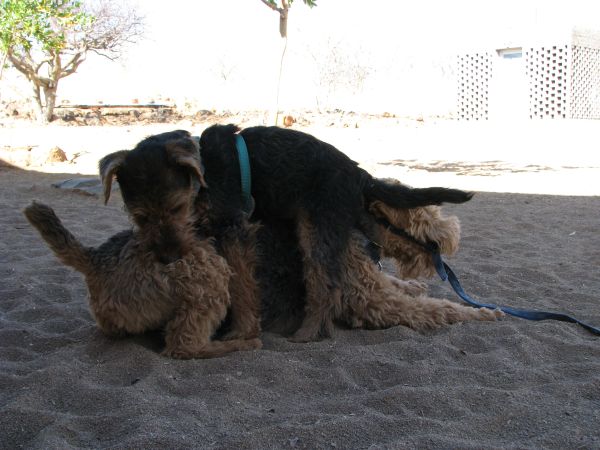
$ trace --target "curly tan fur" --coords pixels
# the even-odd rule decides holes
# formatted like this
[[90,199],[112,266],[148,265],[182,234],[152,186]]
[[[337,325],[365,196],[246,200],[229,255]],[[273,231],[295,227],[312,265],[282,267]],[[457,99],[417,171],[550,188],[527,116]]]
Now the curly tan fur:
[[[370,206],[370,211],[377,217],[384,218],[392,225],[403,230],[421,242],[434,242],[439,246],[441,254],[452,256],[457,252],[460,238],[460,222],[456,216],[444,216],[440,206],[429,206],[412,209],[399,209],[393,208],[379,201],[375,201]],[[380,238],[384,256],[393,258],[400,278],[415,278],[430,277],[435,274],[435,269],[431,261],[431,255],[416,243],[395,234],[383,225],[378,225]]]
[[451,302],[447,300],[428,297],[425,293],[426,287],[422,284],[398,279],[379,270],[364,252],[360,235],[356,232],[345,258],[345,267],[341,308],[335,318],[354,328],[379,329],[402,325],[418,330],[431,329],[461,321],[472,320],[495,320],[504,315],[499,311],[493,311],[486,309],[477,309]]
[[[212,240],[198,233],[197,224],[207,219],[196,215],[196,199],[208,189],[200,160],[198,143],[186,131],[175,131],[145,138],[132,150],[123,150],[105,156],[98,164],[106,203],[109,198],[114,177],[118,181],[125,206],[134,226],[133,230],[117,234],[96,249],[83,247],[65,228],[49,207],[35,203],[25,209],[25,215],[63,262],[74,267],[85,275],[90,295],[90,306],[100,328],[107,334],[139,333],[158,328],[165,328],[165,355],[182,358],[218,356],[231,351],[257,348],[261,346],[256,330],[248,339],[232,339],[226,342],[211,341],[231,305],[230,287],[231,271],[225,259],[219,256]],[[259,313],[254,313],[257,324]]]
[[98,248],[84,247],[62,224],[51,208],[39,203],[32,203],[23,213],[62,262],[73,267],[85,276],[89,294],[89,305],[99,327],[105,334],[115,336],[140,333],[164,328],[166,346],[162,354],[176,358],[199,358],[219,356],[232,351],[260,348],[259,339],[221,342],[210,340],[226,314],[230,299],[227,287],[230,276],[230,271],[224,259],[217,255],[210,240],[197,240],[191,221],[186,219],[181,225],[179,238],[184,249],[180,259],[168,264],[162,264],[154,255],[152,249],[154,241],[138,230],[122,232],[114,236]]
[[[347,276],[347,286],[352,286],[353,296],[349,296],[353,314],[344,318],[348,324],[355,327],[380,328],[400,324],[416,329],[429,329],[456,322],[468,320],[493,320],[505,316],[500,310],[478,309],[441,299],[431,298],[426,295],[426,285],[413,279],[433,277],[436,273],[431,254],[421,246],[404,237],[399,236],[383,225],[377,225],[384,256],[392,258],[397,269],[398,278],[378,272],[372,263],[366,258],[358,245],[352,246],[346,258]],[[422,243],[435,242],[443,255],[454,255],[458,249],[460,237],[460,222],[456,216],[445,216],[440,206],[428,206],[411,209],[393,208],[380,201],[373,201],[368,208],[375,217],[383,218],[393,226],[401,229]],[[371,280],[371,283],[356,284],[356,279]],[[400,183],[395,180],[387,180],[391,183]]]

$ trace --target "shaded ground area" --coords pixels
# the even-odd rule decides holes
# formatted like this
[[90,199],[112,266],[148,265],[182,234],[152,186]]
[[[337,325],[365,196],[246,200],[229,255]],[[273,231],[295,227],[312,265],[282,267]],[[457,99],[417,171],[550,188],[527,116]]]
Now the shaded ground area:
[[[64,173],[51,174],[0,167],[0,430],[0,448],[58,448],[213,448],[217,449],[296,448],[308,449],[471,448],[600,448],[600,340],[576,325],[550,321],[532,322],[511,318],[495,323],[471,322],[421,334],[401,326],[385,330],[336,330],[333,340],[298,345],[274,334],[264,334],[264,349],[211,360],[175,361],[160,357],[161,335],[109,340],[98,331],[87,305],[85,283],[79,274],[59,264],[22,215],[21,209],[34,198],[53,206],[66,225],[87,245],[96,245],[129,225],[117,195],[105,207],[99,198],[51,186],[73,175]],[[600,326],[600,273],[599,197],[589,197],[478,193],[470,203],[445,208],[460,217],[463,227],[461,250],[449,261],[468,293],[481,300],[518,307],[563,311]],[[434,296],[457,299],[447,285],[430,279],[430,291]]]

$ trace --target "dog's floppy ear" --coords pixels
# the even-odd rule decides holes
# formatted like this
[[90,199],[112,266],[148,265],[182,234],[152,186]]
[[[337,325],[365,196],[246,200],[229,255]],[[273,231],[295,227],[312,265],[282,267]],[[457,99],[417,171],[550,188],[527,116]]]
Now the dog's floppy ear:
[[112,186],[112,182],[116,172],[123,162],[129,150],[121,150],[123,151],[118,151],[105,156],[99,162],[99,169],[101,180],[103,187],[104,201],[105,205],[109,200]]
[[189,170],[190,174],[199,182],[201,187],[206,188],[207,186],[203,174],[203,170],[200,161],[199,149],[196,140],[190,138],[186,139],[181,139],[167,143],[166,148],[169,156],[175,164],[182,166]]

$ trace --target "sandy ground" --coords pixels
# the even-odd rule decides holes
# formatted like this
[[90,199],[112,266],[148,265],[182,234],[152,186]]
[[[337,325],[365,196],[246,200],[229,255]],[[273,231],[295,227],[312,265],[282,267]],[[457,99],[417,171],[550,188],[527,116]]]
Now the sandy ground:
[[[87,244],[96,245],[128,224],[117,198],[104,207],[98,198],[52,188],[50,184],[80,173],[94,173],[99,155],[129,147],[146,134],[174,128],[173,124],[138,127],[46,127],[18,124],[0,128],[0,158],[29,170],[0,166],[0,448],[249,448],[557,448],[600,448],[600,339],[575,325],[558,322],[532,322],[511,318],[494,323],[465,323],[422,334],[403,327],[377,331],[337,330],[333,339],[307,344],[294,344],[275,334],[264,334],[264,349],[211,360],[175,361],[160,357],[160,336],[152,335],[116,340],[105,338],[96,328],[86,304],[86,288],[81,276],[58,263],[19,211],[33,198],[53,206],[69,228]],[[395,176],[414,185],[444,185],[481,190],[470,203],[445,209],[460,216],[463,228],[461,251],[449,261],[469,293],[483,300],[517,307],[565,311],[600,327],[600,188],[596,122],[522,127],[514,139],[504,128],[485,124],[408,124],[390,119],[384,123],[328,123],[304,128],[340,147],[380,176]],[[72,162],[43,164],[48,148],[61,146]],[[445,284],[431,279],[429,292],[438,297],[457,299]],[[204,125],[182,124],[176,126],[200,131]]]
[[[404,182],[418,186],[442,185],[479,191],[567,195],[600,195],[600,155],[597,137],[600,133],[600,121],[469,122],[429,119],[423,122],[398,118],[341,113],[318,115],[305,113],[296,115],[303,125],[294,127],[310,133],[336,146],[377,176],[401,178]],[[111,126],[67,126],[56,124],[44,127],[21,121],[0,125],[0,159],[26,169],[53,172],[97,174],[97,161],[103,155],[119,149],[131,148],[140,140],[149,135],[179,128],[198,134],[214,121],[250,126],[263,124],[268,118],[261,114],[247,113],[208,117],[209,121],[183,120],[175,123]],[[69,163],[48,164],[46,160],[49,150],[57,146],[64,151]]]

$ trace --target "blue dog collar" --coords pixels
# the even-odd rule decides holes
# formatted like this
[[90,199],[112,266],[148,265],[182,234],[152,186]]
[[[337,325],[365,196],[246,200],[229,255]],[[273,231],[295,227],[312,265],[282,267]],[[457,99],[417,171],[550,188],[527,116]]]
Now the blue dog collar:
[[251,195],[251,174],[249,158],[247,147],[244,139],[240,134],[236,134],[236,146],[240,168],[241,186],[243,205],[243,210],[249,215],[251,215],[254,209],[254,200]]

